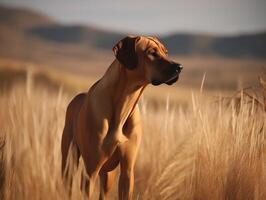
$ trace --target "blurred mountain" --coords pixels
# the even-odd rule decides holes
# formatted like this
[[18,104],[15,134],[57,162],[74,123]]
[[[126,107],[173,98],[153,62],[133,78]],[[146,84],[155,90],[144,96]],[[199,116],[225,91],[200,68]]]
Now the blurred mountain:
[[[13,55],[25,54],[25,48],[27,48],[29,58],[36,50],[41,51],[40,49],[46,49],[46,53],[50,51],[56,52],[63,55],[67,50],[67,55],[71,55],[73,47],[75,50],[74,55],[80,55],[83,50],[88,50],[88,54],[93,51],[110,50],[117,41],[127,34],[108,31],[93,27],[78,25],[63,25],[49,18],[31,10],[16,8],[11,8],[0,6],[0,55]],[[249,34],[222,37],[200,34],[174,34],[160,37],[168,49],[171,54],[180,55],[189,55],[220,56],[224,57],[237,58],[247,57],[254,58],[266,58],[266,32],[261,33]],[[28,49],[29,45],[32,48]]]
[[2,6],[0,6],[0,24],[12,27],[19,29],[25,29],[38,26],[50,25],[55,23],[53,20],[48,17],[31,10],[20,8],[13,8]]
[[105,48],[111,49],[118,40],[119,40],[126,35],[124,34],[123,34],[102,30],[93,27],[78,25],[69,25],[71,26],[60,25],[56,24],[58,25],[39,26],[31,29],[29,29],[29,34],[36,37],[50,41],[61,43],[73,44],[77,44],[80,43],[89,45],[93,47],[106,49]]
[[162,38],[163,42],[167,45],[169,51],[175,54],[190,55],[194,54],[207,55],[211,55],[227,57],[235,58],[242,57],[266,58],[266,32],[261,33],[247,34],[243,35],[231,36],[218,37],[208,35],[192,34],[175,34]]

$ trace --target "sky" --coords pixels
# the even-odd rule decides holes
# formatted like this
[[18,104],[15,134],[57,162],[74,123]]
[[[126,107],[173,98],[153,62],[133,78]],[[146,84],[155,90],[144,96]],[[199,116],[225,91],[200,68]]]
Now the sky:
[[0,0],[1,4],[16,6],[20,6],[34,9],[52,17],[63,23],[70,24],[75,24],[92,25],[111,30],[131,33],[154,34],[169,34],[175,32],[206,33],[220,35],[229,34],[249,33],[266,30],[266,0],[133,0],[50,0]]

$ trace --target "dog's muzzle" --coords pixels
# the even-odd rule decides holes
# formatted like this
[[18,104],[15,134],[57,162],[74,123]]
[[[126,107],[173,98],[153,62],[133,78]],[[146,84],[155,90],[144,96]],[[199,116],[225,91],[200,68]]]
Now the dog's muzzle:
[[172,68],[173,70],[171,78],[170,78],[166,81],[164,82],[168,85],[171,85],[177,81],[179,77],[179,75],[181,72],[183,68],[184,67],[180,64],[173,64],[173,68]]
[[181,72],[183,68],[184,67],[180,64],[176,63],[172,63],[168,68],[165,72],[164,70],[164,78],[162,79],[154,79],[151,81],[152,85],[156,86],[164,83],[168,85],[171,85],[177,81],[179,77],[179,75]]

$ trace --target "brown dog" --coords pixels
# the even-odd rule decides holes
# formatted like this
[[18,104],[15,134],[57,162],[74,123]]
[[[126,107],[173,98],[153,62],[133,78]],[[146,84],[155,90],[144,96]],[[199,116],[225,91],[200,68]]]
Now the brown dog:
[[[120,163],[121,171],[119,182],[119,200],[132,199],[134,179],[134,174],[133,170],[139,146],[142,133],[140,115],[137,105],[137,103],[145,87],[150,83],[154,85],[159,85],[163,83],[170,85],[177,81],[182,68],[180,64],[174,62],[168,59],[167,50],[157,38],[140,36],[136,37],[127,37],[123,39],[113,48],[116,58],[102,78],[92,86],[88,92],[77,95],[70,103],[67,109],[66,116],[65,125],[62,138],[62,173],[69,178],[68,168],[66,164],[69,151],[76,154],[76,164],[78,164],[79,157],[82,156],[87,173],[86,190],[90,200],[96,179],[99,175],[101,184],[100,199],[105,199],[112,185],[114,178],[114,170]],[[69,150],[72,142],[72,150]]]

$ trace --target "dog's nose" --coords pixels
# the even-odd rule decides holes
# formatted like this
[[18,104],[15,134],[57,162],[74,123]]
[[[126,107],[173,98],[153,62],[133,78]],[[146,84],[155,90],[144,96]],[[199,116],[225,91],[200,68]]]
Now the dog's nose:
[[173,66],[176,72],[180,73],[183,68],[183,66],[182,65],[178,63],[174,63]]
[[182,71],[183,67],[180,63],[179,66],[178,72],[180,73]]

